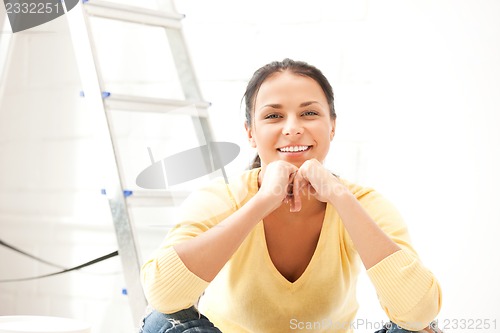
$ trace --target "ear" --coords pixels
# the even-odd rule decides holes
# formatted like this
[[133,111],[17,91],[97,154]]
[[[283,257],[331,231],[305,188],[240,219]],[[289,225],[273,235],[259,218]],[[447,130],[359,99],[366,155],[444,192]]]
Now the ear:
[[330,137],[330,141],[332,141],[334,137],[335,133],[336,121],[334,118],[331,122],[332,127],[331,130]]
[[245,127],[247,134],[250,145],[252,148],[256,148],[256,144],[255,140],[253,136],[253,131],[251,127],[251,126],[248,125],[246,121],[245,123]]

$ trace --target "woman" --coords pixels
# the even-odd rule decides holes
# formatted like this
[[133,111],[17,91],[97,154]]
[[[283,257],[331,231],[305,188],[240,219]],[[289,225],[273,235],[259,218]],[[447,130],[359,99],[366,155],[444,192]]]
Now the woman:
[[[331,332],[352,332],[357,306],[355,288],[360,258],[377,292],[382,307],[393,324],[387,332],[403,332],[423,330],[438,315],[441,303],[441,290],[433,274],[423,266],[411,245],[405,224],[393,206],[375,191],[347,182],[324,168],[323,163],[335,133],[336,117],[331,86],[319,70],[305,63],[286,59],[281,62],[273,62],[257,70],[247,86],[245,97],[248,139],[252,147],[256,148],[261,163],[228,183],[217,181],[191,195],[182,206],[179,224],[171,230],[159,250],[143,267],[142,275],[145,294],[154,311],[144,320],[143,332],[281,332],[296,331]],[[195,307],[203,293],[199,306]]]

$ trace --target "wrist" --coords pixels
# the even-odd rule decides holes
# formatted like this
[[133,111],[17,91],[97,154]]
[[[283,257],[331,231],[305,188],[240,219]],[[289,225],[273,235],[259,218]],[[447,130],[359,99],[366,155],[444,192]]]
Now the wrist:
[[352,198],[354,198],[353,194],[350,192],[348,188],[341,183],[336,182],[331,188],[329,198],[329,203],[333,205],[334,206],[336,206],[342,203],[343,201],[348,200],[352,200]]
[[252,208],[256,210],[259,214],[263,218],[268,215],[276,209],[281,205],[281,202],[276,203],[276,198],[272,196],[263,194],[262,192],[259,192],[249,200],[252,202],[253,207]]

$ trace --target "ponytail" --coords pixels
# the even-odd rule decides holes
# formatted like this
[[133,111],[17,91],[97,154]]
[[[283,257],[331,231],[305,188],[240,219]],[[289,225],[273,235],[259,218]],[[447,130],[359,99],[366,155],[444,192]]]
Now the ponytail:
[[261,167],[261,163],[260,156],[257,154],[254,159],[252,163],[250,164],[249,169],[252,169]]

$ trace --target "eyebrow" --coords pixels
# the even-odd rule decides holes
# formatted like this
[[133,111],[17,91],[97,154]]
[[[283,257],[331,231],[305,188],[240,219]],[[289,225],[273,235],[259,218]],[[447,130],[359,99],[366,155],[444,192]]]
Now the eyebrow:
[[[266,107],[270,107],[276,109],[281,109],[284,107],[280,104],[267,104],[263,106],[259,109],[262,109]],[[300,104],[299,107],[306,107],[310,105],[315,103],[320,104],[319,102],[315,101],[308,101]]]

